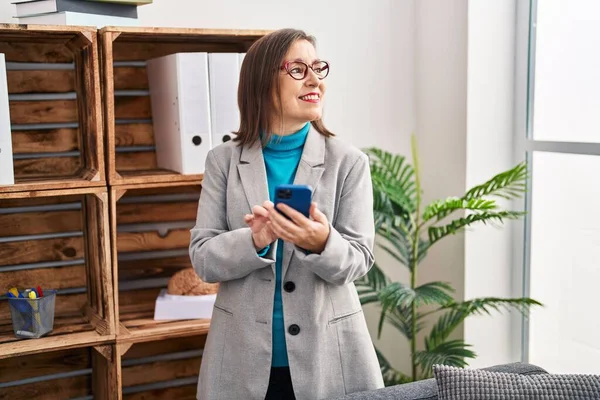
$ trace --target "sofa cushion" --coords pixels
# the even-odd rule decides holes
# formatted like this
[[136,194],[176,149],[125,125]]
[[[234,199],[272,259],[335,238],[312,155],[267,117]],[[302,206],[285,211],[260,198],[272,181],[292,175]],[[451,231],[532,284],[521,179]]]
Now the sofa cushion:
[[[436,382],[433,378],[405,384],[392,386],[376,390],[353,393],[330,400],[434,400],[438,399]],[[547,373],[545,370],[535,365],[523,363],[511,363],[488,367],[486,370],[495,371],[516,373],[517,374],[540,374]]]
[[439,400],[452,400],[456,399],[467,400],[526,399],[537,400],[600,399],[600,376],[591,375],[563,374],[545,374],[523,375],[507,372],[490,371],[473,369],[468,369],[439,365],[434,365],[434,373],[437,385]]

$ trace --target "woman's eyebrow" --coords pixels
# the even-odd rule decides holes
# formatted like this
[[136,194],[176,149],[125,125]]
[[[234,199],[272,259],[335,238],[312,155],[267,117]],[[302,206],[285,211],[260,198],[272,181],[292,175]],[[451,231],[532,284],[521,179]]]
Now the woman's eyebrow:
[[[292,61],[303,62],[307,62],[302,58],[297,58]],[[322,61],[318,58],[314,59],[310,64],[314,64],[316,62]]]

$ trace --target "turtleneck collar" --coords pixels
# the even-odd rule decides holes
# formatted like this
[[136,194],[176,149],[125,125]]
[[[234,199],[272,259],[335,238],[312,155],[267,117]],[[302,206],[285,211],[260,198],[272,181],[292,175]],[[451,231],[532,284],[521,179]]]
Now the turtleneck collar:
[[292,134],[283,136],[277,135],[273,135],[270,140],[266,147],[268,149],[278,151],[282,151],[291,150],[299,148],[303,146],[310,128],[310,122],[307,122],[304,127],[297,131]]

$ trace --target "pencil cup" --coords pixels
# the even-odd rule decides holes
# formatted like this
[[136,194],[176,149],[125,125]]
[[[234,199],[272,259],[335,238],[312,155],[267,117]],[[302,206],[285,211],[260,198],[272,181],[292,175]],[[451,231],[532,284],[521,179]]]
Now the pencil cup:
[[9,308],[11,313],[13,329],[16,336],[20,338],[39,338],[46,335],[53,330],[56,290],[44,290],[43,297],[31,299],[32,298],[9,298]]

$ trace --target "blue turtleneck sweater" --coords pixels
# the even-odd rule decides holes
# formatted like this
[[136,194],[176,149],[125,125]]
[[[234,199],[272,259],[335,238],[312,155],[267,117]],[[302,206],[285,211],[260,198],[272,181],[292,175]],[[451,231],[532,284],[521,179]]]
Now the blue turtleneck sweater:
[[[290,135],[284,136],[274,135],[267,146],[263,150],[270,200],[274,202],[275,194],[275,186],[282,184],[289,184],[293,183],[298,165],[301,157],[305,141],[311,124],[307,123],[302,129]],[[276,255],[276,281],[273,312],[272,335],[272,367],[288,366],[288,359],[285,335],[285,326],[283,316],[282,293],[282,272],[283,240],[278,240]],[[262,256],[269,249],[265,249],[261,252]]]

